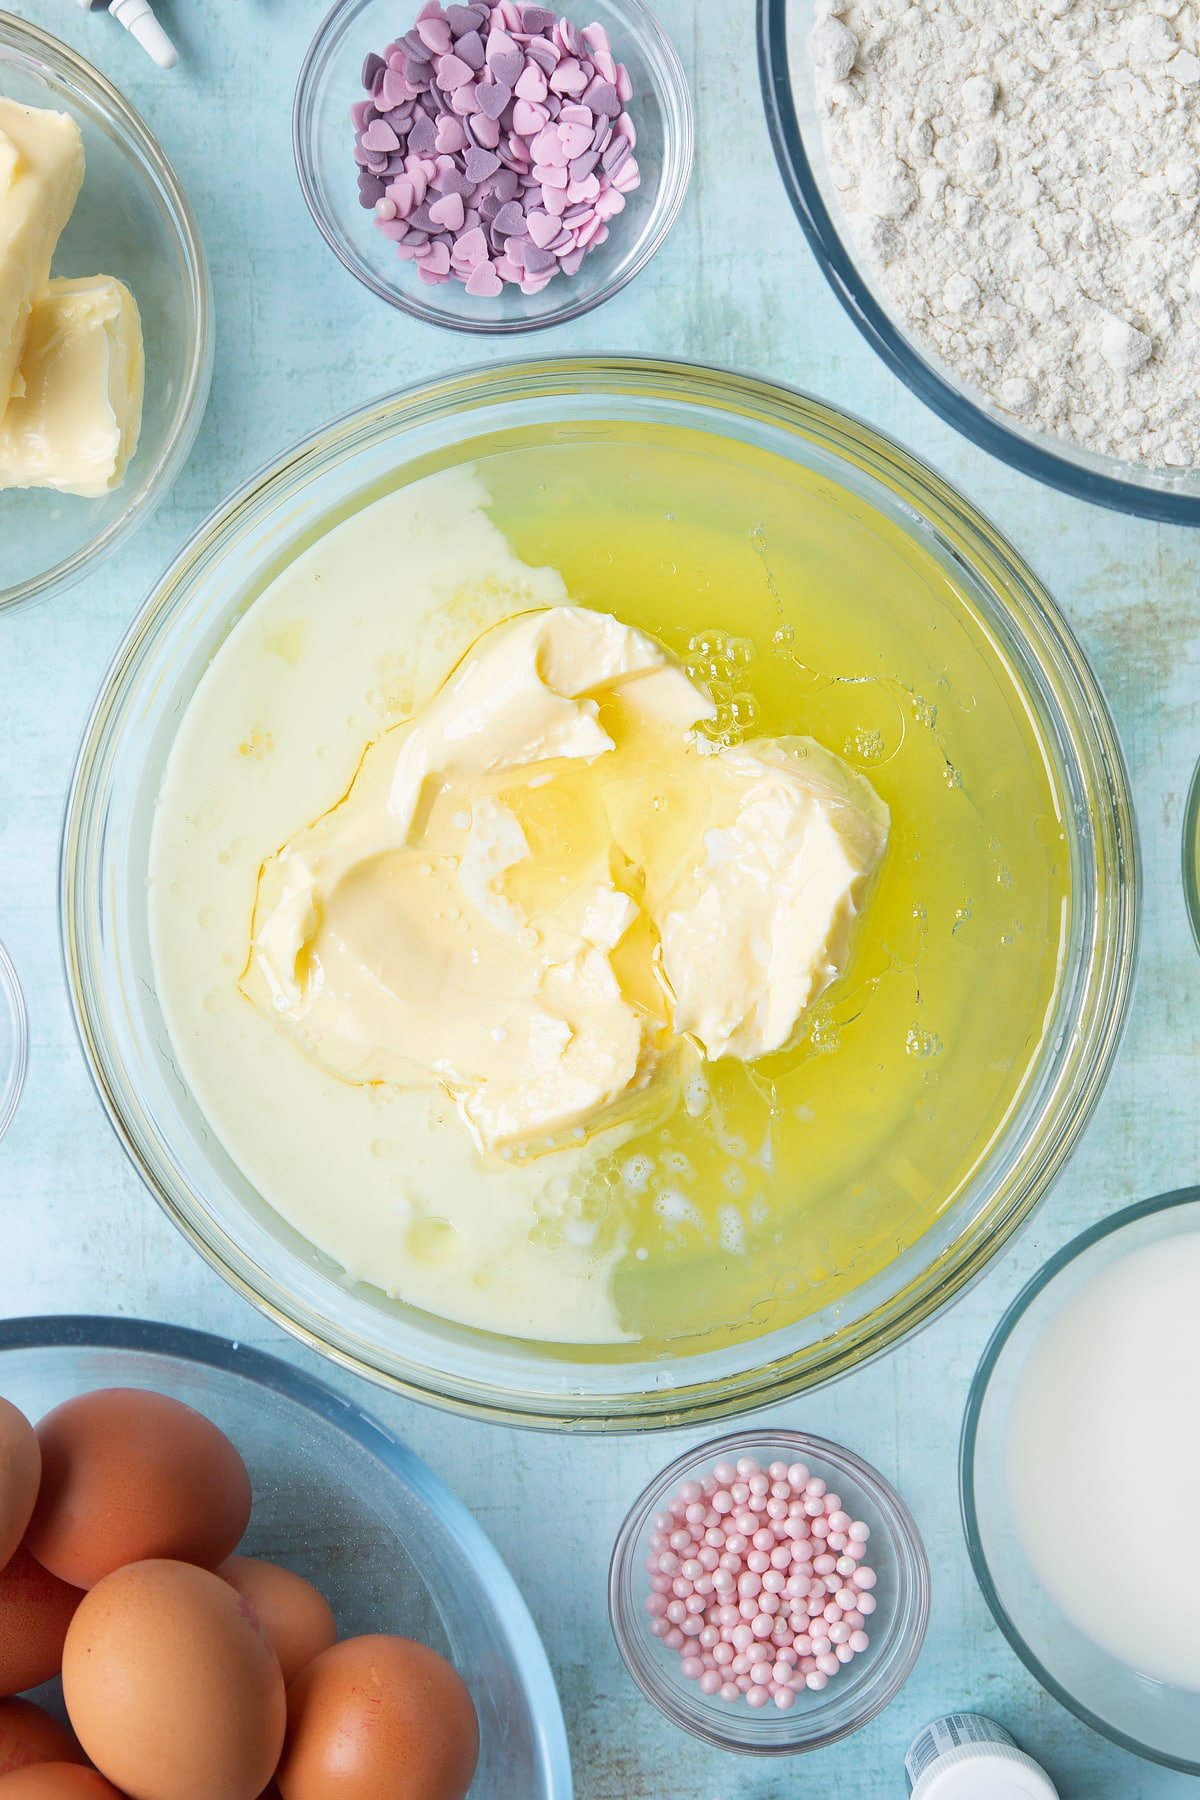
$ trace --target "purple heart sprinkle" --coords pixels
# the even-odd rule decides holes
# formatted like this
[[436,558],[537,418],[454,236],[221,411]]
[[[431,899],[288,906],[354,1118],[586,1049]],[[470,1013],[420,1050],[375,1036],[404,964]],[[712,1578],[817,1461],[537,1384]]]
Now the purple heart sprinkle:
[[494,80],[479,83],[476,99],[479,110],[488,118],[498,120],[512,99],[512,90],[508,85]]
[[373,88],[377,76],[385,70],[387,65],[384,59],[372,52],[366,58],[363,65],[361,83],[364,90],[370,92]]
[[494,230],[505,237],[517,235],[525,231],[526,225],[525,214],[518,202],[512,200],[502,205],[494,220]]
[[404,49],[407,53],[409,68],[413,62],[427,64],[431,58],[431,52],[415,29],[405,35],[401,41]]
[[601,114],[610,119],[614,119],[620,114],[621,106],[615,83],[601,81],[592,81],[584,92],[584,99],[594,114]]
[[553,11],[537,5],[522,5],[521,10],[521,24],[524,31],[533,34],[540,34],[553,28],[556,22],[556,16]]
[[525,246],[523,266],[530,273],[540,273],[556,266],[558,260],[551,250],[541,248],[531,242]]
[[385,196],[385,183],[378,177],[370,174],[364,170],[359,176],[359,189],[360,203],[364,208],[373,210],[377,202]]
[[556,66],[559,59],[557,48],[554,44],[544,39],[536,39],[527,44],[526,51],[528,59],[538,66],[545,75],[551,73]]
[[502,169],[496,176],[493,183],[493,191],[503,203],[514,199],[521,185],[520,180],[516,172],[510,169]]
[[476,146],[467,151],[465,157],[465,172],[472,181],[477,183],[486,180],[500,168],[500,159],[492,152]]
[[410,152],[420,155],[432,154],[436,152],[437,131],[432,118],[427,115],[423,115],[414,120],[408,140],[408,147]]
[[488,64],[494,79],[507,85],[511,89],[519,78],[525,66],[525,60],[522,51],[515,48],[489,57]]

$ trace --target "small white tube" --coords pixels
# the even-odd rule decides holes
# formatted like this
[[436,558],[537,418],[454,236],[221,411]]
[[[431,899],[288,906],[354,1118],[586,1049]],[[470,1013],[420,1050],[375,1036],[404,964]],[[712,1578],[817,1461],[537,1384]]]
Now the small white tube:
[[76,0],[86,10],[93,10],[106,5],[111,14],[130,32],[156,64],[163,69],[171,69],[179,59],[176,49],[155,15],[150,0]]

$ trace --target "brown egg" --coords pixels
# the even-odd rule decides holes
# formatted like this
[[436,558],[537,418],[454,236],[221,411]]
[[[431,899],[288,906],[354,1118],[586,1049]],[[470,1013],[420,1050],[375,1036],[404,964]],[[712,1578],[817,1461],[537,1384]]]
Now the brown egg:
[[63,1688],[69,1717],[87,1755],[112,1782],[142,1800],[256,1800],[272,1778],[281,1750],[286,1720],[285,1687],[276,1654],[247,1603],[219,1576],[184,1562],[153,1560],[127,1566],[106,1577],[85,1596],[68,1633],[63,1659]]
[[261,1560],[234,1556],[222,1565],[216,1572],[248,1601],[277,1654],[286,1684],[320,1653],[334,1644],[338,1634],[332,1610],[321,1594],[305,1580],[289,1570]]
[[465,1684],[450,1664],[426,1646],[398,1637],[379,1635],[347,1640],[322,1653],[300,1673],[288,1691],[288,1737],[276,1779],[285,1800],[428,1800],[464,1800],[478,1762],[479,1736],[475,1709]]
[[67,1628],[83,1596],[80,1590],[64,1583],[38,1564],[23,1545],[0,1572],[0,1695],[14,1694],[38,1685],[59,1673]]
[[0,1398],[0,1569],[8,1562],[23,1538],[36,1502],[41,1472],[41,1453],[33,1427],[21,1412],[7,1400]]
[[83,1755],[69,1729],[34,1703],[25,1699],[8,1698],[0,1700],[0,1777],[36,1764],[83,1763]]
[[68,1583],[87,1588],[126,1563],[162,1558],[191,1562],[212,1570],[235,1550],[251,1514],[251,1484],[241,1456],[226,1436],[202,1414],[170,1397],[132,1389],[106,1389],[79,1396],[55,1408],[36,1428],[42,1456],[42,1482],[26,1542],[37,1559]]
[[5,1800],[125,1800],[115,1788],[97,1772],[80,1766],[63,1763],[41,1763],[0,1779],[0,1795]]

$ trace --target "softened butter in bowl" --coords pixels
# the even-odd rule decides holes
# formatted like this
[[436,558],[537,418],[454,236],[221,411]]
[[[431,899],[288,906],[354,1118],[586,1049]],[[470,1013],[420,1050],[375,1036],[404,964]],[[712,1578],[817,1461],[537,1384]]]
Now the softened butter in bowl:
[[[1134,858],[1119,753],[1087,667],[1031,575],[927,470],[817,402],[712,370],[620,361],[535,363],[458,379],[378,404],[316,439],[213,524],[157,595],[120,655],[83,752],[67,824],[65,929],[84,1038],[113,1116],[155,1189],[211,1258],[281,1318],[376,1376],[464,1405],[607,1426],[719,1409],[844,1368],[930,1311],[1032,1205],[1091,1105],[1120,1028],[1132,954]],[[559,1117],[566,1139],[490,1145],[450,1094],[353,1066],[353,1033],[317,1044],[301,1006],[287,1021],[287,954],[256,963],[254,917],[260,871],[297,872],[329,845],[305,834],[352,789],[367,744],[415,729],[459,660],[505,619],[567,604],[650,641],[707,700],[710,753],[758,756],[764,743],[812,740],[879,798],[889,830],[836,974],[766,1055],[701,1057],[682,1079],[646,1082],[610,1133]],[[580,786],[556,818],[553,783],[522,802],[525,833],[563,846],[592,841]],[[665,767],[639,804],[646,844],[628,859],[631,893],[683,815]],[[297,989],[305,988],[311,942],[303,903],[294,914]],[[273,977],[283,1011],[247,1003],[258,976]],[[365,923],[341,910],[343,942]]]
[[[76,201],[68,184],[56,183],[59,218],[47,192],[47,236],[54,238],[51,286],[39,289],[31,321],[22,320],[16,358],[26,353],[25,393],[0,423],[0,606],[49,594],[89,571],[154,509],[184,465],[202,417],[211,375],[211,297],[206,263],[192,211],[175,175],[145,124],[100,73],[37,27],[0,16],[0,105],[68,118],[79,133],[85,166]],[[0,384],[7,402],[13,384],[3,385],[8,310],[0,300]],[[65,373],[49,346],[66,342],[70,392],[61,385]]]

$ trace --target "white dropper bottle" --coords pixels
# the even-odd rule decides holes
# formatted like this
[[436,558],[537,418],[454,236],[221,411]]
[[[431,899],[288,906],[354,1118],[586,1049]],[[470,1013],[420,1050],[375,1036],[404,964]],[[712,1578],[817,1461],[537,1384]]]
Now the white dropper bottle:
[[169,69],[176,64],[178,57],[175,47],[154,14],[150,0],[76,0],[84,10],[106,9],[129,31],[160,68]]
[[1022,1751],[1006,1728],[983,1715],[959,1713],[945,1715],[932,1723],[913,1741],[904,1764],[911,1800],[1057,1800],[1057,1791],[1047,1774],[1035,1760]]

